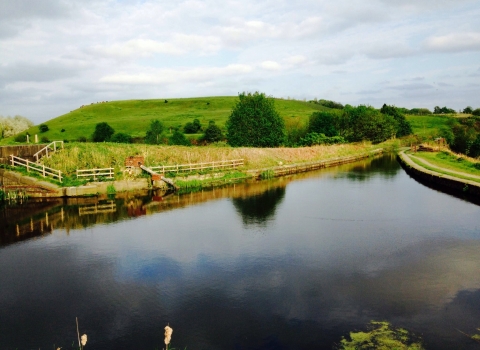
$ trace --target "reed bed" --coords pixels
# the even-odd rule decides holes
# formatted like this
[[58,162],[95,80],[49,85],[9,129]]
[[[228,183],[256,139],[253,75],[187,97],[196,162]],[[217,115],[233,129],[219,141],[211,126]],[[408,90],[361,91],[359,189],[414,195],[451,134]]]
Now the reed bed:
[[239,147],[241,148],[210,146],[197,147],[175,146],[160,146],[137,144],[88,143],[67,143],[64,149],[54,154],[49,158],[45,158],[41,160],[46,166],[60,170],[67,174],[72,174],[78,169],[85,169],[113,167],[117,173],[124,168],[126,157],[139,155],[144,157],[146,166],[171,165],[219,161],[235,159],[244,159],[243,170],[264,168],[281,164],[289,164],[323,160],[365,153],[375,148],[380,148],[367,143],[332,145],[328,146],[324,145],[298,148],[253,148]]

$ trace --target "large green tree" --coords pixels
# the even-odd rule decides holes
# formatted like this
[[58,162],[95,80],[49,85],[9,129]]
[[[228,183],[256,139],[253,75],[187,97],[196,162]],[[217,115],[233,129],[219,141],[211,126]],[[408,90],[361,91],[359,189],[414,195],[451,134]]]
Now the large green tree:
[[278,147],[284,143],[286,133],[284,120],[274,108],[274,99],[268,97],[263,93],[257,92],[253,93],[244,93],[239,94],[239,100],[234,107],[230,116],[227,122],[227,135],[228,143],[233,146],[264,147]]
[[110,139],[115,132],[113,128],[107,123],[106,122],[102,122],[97,124],[96,125],[95,130],[92,136],[92,140],[95,142],[99,142],[110,141]]

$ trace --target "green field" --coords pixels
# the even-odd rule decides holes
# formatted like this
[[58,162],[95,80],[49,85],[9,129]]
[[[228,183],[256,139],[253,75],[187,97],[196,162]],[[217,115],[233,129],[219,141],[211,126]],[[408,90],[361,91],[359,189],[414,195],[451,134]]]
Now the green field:
[[406,118],[410,123],[412,127],[414,134],[424,138],[434,138],[440,136],[440,129],[445,126],[448,126],[448,121],[454,117],[449,116],[433,115],[424,116],[414,115],[407,115]]
[[[235,104],[239,97],[204,97],[198,98],[169,99],[167,104],[164,99],[152,100],[136,100],[114,101],[103,103],[96,103],[79,108],[68,113],[43,123],[49,127],[49,132],[39,133],[38,125],[26,130],[31,135],[37,134],[39,138],[45,137],[51,140],[77,140],[80,136],[90,139],[97,123],[106,122],[118,132],[126,133],[134,137],[144,137],[151,121],[157,119],[163,123],[167,130],[171,128],[183,127],[187,122],[191,122],[198,118],[203,126],[207,126],[210,120],[215,121],[217,125],[223,128]],[[305,124],[312,113],[317,110],[328,110],[328,108],[319,105],[301,101],[276,99],[275,107],[281,116],[285,119],[286,123],[300,123]],[[2,143],[12,142],[11,138],[5,139]]]

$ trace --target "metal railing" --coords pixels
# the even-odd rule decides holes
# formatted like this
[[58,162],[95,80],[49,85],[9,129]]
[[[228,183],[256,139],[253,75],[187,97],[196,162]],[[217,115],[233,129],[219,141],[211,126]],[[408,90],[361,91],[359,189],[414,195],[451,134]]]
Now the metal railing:
[[33,162],[13,155],[10,155],[10,161],[12,166],[22,166],[26,168],[27,172],[33,171],[41,173],[43,177],[49,176],[58,179],[62,183],[62,171],[58,170],[47,167],[44,165]]
[[237,160],[216,161],[212,162],[198,163],[183,164],[175,165],[163,166],[165,165],[158,166],[154,166],[148,167],[152,170],[163,173],[170,172],[181,173],[197,171],[211,170],[213,171],[217,170],[234,169],[245,164],[243,159],[235,159]]

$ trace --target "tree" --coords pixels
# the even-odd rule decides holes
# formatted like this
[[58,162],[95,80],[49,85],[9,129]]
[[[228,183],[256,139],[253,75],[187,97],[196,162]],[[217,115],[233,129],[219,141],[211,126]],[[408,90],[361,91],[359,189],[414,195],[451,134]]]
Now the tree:
[[473,110],[474,109],[470,106],[466,106],[468,107],[464,108],[463,113],[466,114],[472,114]]
[[101,122],[96,125],[94,133],[93,132],[92,138],[93,142],[101,142],[110,141],[110,139],[115,132],[115,131],[109,124],[105,122]]
[[257,92],[256,93],[243,93],[239,94],[239,98],[231,113],[227,122],[227,135],[228,143],[233,146],[264,147],[278,147],[284,143],[286,134],[284,121],[275,109],[273,98],[267,98],[265,94]]
[[380,113],[380,112],[372,107],[361,105],[357,107],[346,105],[344,109],[344,118],[346,125],[345,138],[351,142],[356,142],[364,140],[368,140],[374,143],[380,143],[392,137],[396,134],[396,121],[392,116]]
[[209,122],[209,126],[205,129],[204,133],[201,139],[202,141],[211,142],[217,142],[223,140],[224,138],[223,134],[221,130],[215,123],[213,120]]
[[479,116],[480,116],[480,108],[478,108],[472,111],[472,115]]
[[397,124],[396,127],[396,136],[399,137],[410,135],[414,132],[413,131],[412,128],[410,124],[402,113],[400,113],[399,109],[393,106],[389,106],[385,104],[381,108],[380,112],[384,114],[392,116],[395,120]]
[[199,132],[202,128],[202,127],[199,120],[198,119],[194,119],[193,122],[189,122],[185,124],[184,128],[184,132],[187,134],[194,134]]
[[161,134],[162,134],[164,130],[164,126],[163,125],[159,120],[156,119],[151,121],[150,126],[146,133],[145,142],[148,144],[160,144],[161,140]]

